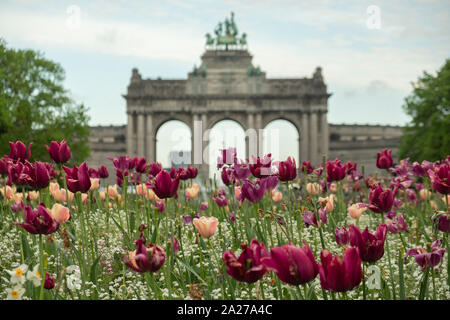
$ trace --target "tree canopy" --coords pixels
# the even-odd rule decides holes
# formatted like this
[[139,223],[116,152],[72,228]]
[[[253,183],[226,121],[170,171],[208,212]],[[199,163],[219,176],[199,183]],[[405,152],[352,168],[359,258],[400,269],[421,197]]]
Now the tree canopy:
[[64,138],[70,147],[73,161],[79,162],[85,159],[89,154],[88,138],[89,134],[87,108],[82,104],[76,104],[70,96],[69,92],[62,86],[65,76],[64,70],[59,64],[45,58],[43,54],[37,51],[8,48],[6,42],[0,38],[0,157],[10,152],[8,142],[20,140],[27,144],[33,142],[31,159],[50,160],[48,153],[44,146],[49,145],[52,140],[60,141]]
[[400,158],[410,157],[411,160],[419,161],[426,160],[433,161],[445,158],[450,152],[450,59],[447,59],[445,63],[435,76],[426,72],[418,79],[417,83],[413,84],[413,91],[409,96],[405,98],[405,104],[403,107],[406,113],[412,117],[412,121],[405,127],[400,145]]

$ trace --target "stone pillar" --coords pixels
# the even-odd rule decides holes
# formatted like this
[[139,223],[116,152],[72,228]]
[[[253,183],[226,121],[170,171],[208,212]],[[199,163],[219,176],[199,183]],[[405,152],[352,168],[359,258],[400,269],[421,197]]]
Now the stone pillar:
[[[251,141],[250,136],[246,135],[245,139],[246,147],[246,157],[250,159],[251,155],[251,152],[256,149],[256,154],[257,152],[257,146],[258,142],[256,141]],[[254,115],[253,113],[248,113],[247,116],[247,131],[248,129],[252,129],[256,131],[256,135],[258,134],[257,130],[255,130]],[[250,147],[250,143],[256,143],[256,146],[254,146]]]
[[[309,150],[309,141],[310,143],[309,134],[309,114],[307,113],[303,113],[301,119],[302,122],[300,136],[300,158],[301,162],[306,161],[310,161],[311,159],[310,153]],[[299,166],[301,166],[301,163],[299,163]]]
[[146,150],[146,158],[148,162],[152,161],[156,161],[156,154],[155,150],[156,144],[155,142],[156,138],[154,135],[153,126],[153,118],[151,113],[146,114],[146,128],[145,132]]
[[257,131],[258,141],[258,146],[257,151],[258,151],[257,155],[258,155],[261,157],[265,156],[263,154],[264,149],[263,146],[263,134],[261,129],[263,129],[262,126],[262,115],[263,114],[259,113],[257,114],[256,115],[256,123],[255,130]]
[[191,163],[194,165],[198,165],[202,163],[203,161],[203,147],[203,123],[202,122],[200,127],[195,123],[200,121],[200,119],[199,114],[194,113],[192,116],[192,128],[193,132],[191,134]]
[[127,154],[131,156],[134,152],[134,148],[133,133],[134,132],[133,125],[134,121],[133,119],[133,115],[130,111],[128,114],[127,124],[126,137],[126,146]]
[[143,113],[137,115],[137,156],[141,157],[145,155],[145,117]]
[[310,115],[310,152],[311,164],[315,166],[319,164],[318,150],[318,119],[317,112],[312,112]]
[[[206,137],[205,132],[209,129],[207,119],[207,115],[208,114],[205,113],[201,114],[200,119],[202,122],[202,156],[203,158],[201,166],[200,164],[199,172],[202,174],[203,178],[209,181],[209,172],[210,168],[209,161],[209,153],[205,155],[203,155],[204,152],[209,143],[209,141],[205,141]],[[206,157],[207,161],[205,163],[205,159]],[[214,168],[211,169],[214,170]]]
[[322,132],[321,137],[322,137],[321,146],[321,156],[324,155],[328,158],[329,150],[329,130],[327,118],[327,113],[325,110],[321,115],[321,128]]

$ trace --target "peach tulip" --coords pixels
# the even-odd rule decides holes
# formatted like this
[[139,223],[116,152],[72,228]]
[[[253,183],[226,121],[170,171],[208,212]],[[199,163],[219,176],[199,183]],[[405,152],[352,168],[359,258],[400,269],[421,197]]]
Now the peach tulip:
[[113,185],[115,186],[108,186],[108,193],[109,197],[110,197],[114,198],[119,196],[117,188],[117,184]]
[[438,208],[437,204],[435,200],[431,200],[430,203],[431,207],[436,210],[438,209]]
[[32,200],[38,200],[39,198],[39,191],[29,191],[28,194],[27,193],[29,199]]
[[52,218],[54,219],[61,224],[67,221],[71,218],[71,215],[69,209],[61,204],[55,203],[52,208],[49,212]]
[[52,193],[56,191],[60,190],[60,188],[59,184],[54,182],[50,182],[49,187],[50,192]]
[[447,195],[447,199],[446,201],[446,196],[444,195],[441,200],[443,201],[441,202],[448,203],[446,202],[447,200],[450,205],[450,194]]
[[100,180],[99,178],[90,178],[91,184],[90,191],[91,191],[95,190],[99,188]]
[[316,195],[319,193],[321,189],[320,184],[316,183],[308,183],[306,187],[306,189],[309,194]]
[[359,218],[362,214],[364,212],[367,210],[367,207],[359,207],[360,203],[356,203],[347,208],[348,213],[351,217],[355,219],[359,219]]
[[334,210],[334,201],[336,197],[332,194],[328,197],[324,197],[326,198],[319,197],[319,199],[318,199],[321,204],[322,208],[325,208],[326,212],[328,213]]
[[185,192],[186,198],[193,199],[197,197],[200,190],[200,189],[197,184],[194,184],[192,187],[188,188],[187,187]]
[[16,193],[16,189],[15,187],[5,186],[7,187],[2,187],[1,186],[0,191],[3,197],[9,200],[11,200],[14,196]]
[[419,192],[420,198],[425,201],[429,200],[431,196],[432,192],[426,189],[421,189]]
[[239,199],[239,197],[241,193],[241,188],[238,186],[236,186],[235,189],[235,195],[236,199],[240,200]]
[[201,216],[203,217],[193,219],[193,223],[200,235],[205,238],[209,238],[215,234],[216,232],[217,227],[218,223],[218,219],[214,217],[209,217]]
[[152,201],[157,201],[161,199],[155,194],[155,193],[152,189],[148,189],[146,195],[146,199]]
[[14,203],[21,202],[23,199],[23,194],[21,193],[14,193],[11,198],[11,199]]
[[81,193],[81,198],[83,203],[86,203],[88,199],[88,195],[85,193]]
[[67,203],[67,192],[69,197],[69,202],[72,202],[74,197],[74,194],[71,192],[65,189],[61,189],[52,192],[52,195],[55,200],[56,201],[60,202]]
[[275,202],[279,202],[281,201],[283,197],[281,192],[274,189],[273,191],[272,189],[272,200]]
[[337,184],[335,183],[331,183],[329,189],[331,193],[336,193],[337,191]]
[[100,191],[99,194],[101,200],[105,200],[106,198],[106,193],[104,191]]

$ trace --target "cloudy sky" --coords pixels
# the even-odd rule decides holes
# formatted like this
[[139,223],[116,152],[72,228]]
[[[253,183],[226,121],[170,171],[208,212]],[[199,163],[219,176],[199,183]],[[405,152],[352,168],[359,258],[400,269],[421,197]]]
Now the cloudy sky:
[[75,100],[90,107],[91,125],[125,124],[125,101],[121,95],[125,93],[133,67],[137,67],[144,78],[185,78],[194,65],[199,65],[205,42],[205,33],[212,32],[219,21],[223,21],[233,10],[239,31],[247,33],[249,50],[254,56],[253,62],[267,72],[267,77],[310,77],[317,66],[321,66],[329,92],[333,94],[329,100],[329,123],[405,124],[409,120],[402,110],[403,98],[411,92],[411,84],[424,70],[433,73],[444,64],[445,59],[450,57],[450,1],[428,0],[399,1],[327,0],[304,1],[298,0],[218,0],[112,1],[60,1],[2,0],[0,4],[0,34],[11,47],[41,50],[49,58],[60,63],[66,71],[66,85]]

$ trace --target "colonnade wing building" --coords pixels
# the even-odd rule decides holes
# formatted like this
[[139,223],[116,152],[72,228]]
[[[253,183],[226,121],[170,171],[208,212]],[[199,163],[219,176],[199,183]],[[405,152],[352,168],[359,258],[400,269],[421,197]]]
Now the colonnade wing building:
[[[329,124],[327,118],[329,93],[323,78],[321,67],[317,67],[311,77],[283,79],[266,78],[266,73],[252,63],[252,56],[247,49],[246,41],[238,42],[236,36],[232,44],[225,43],[219,34],[215,42],[210,38],[205,51],[201,58],[201,65],[188,74],[187,79],[174,80],[144,79],[137,69],[133,69],[127,92],[124,96],[127,106],[127,124],[123,126],[91,127],[91,155],[87,162],[93,167],[110,162],[106,158],[127,154],[131,156],[144,156],[149,161],[156,161],[156,134],[161,125],[170,120],[178,120],[184,122],[191,130],[192,143],[191,161],[203,176],[207,178],[209,167],[206,163],[200,164],[195,148],[206,149],[208,142],[202,140],[202,134],[218,122],[227,119],[233,120],[240,124],[244,130],[255,129],[258,139],[263,134],[258,129],[264,129],[272,120],[283,119],[292,123],[298,131],[299,136],[297,165],[308,159],[315,165],[319,165],[324,154],[330,159],[338,157],[345,161],[358,161],[359,166],[364,165],[367,172],[372,172],[376,169],[375,165],[377,152],[384,148],[393,149],[393,156],[397,156],[397,147],[401,133],[401,127],[390,126],[344,125]],[[250,137],[246,137],[247,156],[261,152]],[[198,123],[201,123],[202,133],[198,134]]]

